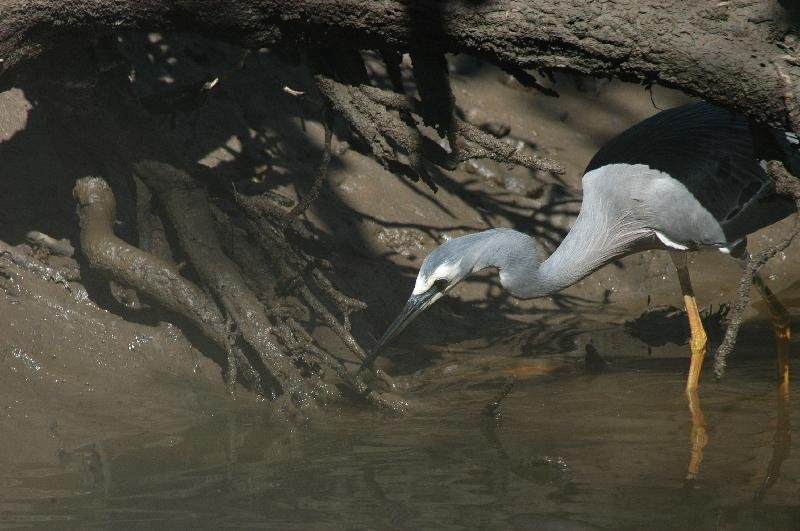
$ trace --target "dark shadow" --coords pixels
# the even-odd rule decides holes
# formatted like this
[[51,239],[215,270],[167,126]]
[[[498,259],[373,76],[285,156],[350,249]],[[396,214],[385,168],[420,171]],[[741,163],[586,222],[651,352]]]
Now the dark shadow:
[[[180,147],[189,164],[186,169],[205,184],[215,205],[236,219],[233,190],[248,194],[305,194],[312,186],[322,149],[308,132],[319,127],[320,106],[308,68],[290,58],[263,51],[244,55],[241,49],[191,35],[122,34],[118,43],[123,59],[134,67],[120,76],[135,99],[158,117],[164,133]],[[369,348],[405,301],[417,270],[387,254],[376,256],[369,250],[369,238],[358,229],[358,221],[375,221],[379,226],[414,230],[440,242],[444,231],[472,231],[480,227],[457,219],[442,202],[423,185],[402,181],[421,200],[453,219],[446,227],[415,219],[404,223],[388,223],[350,207],[335,185],[329,182],[311,208],[318,224],[305,223],[312,236],[308,241],[292,241],[305,251],[334,264],[333,281],[342,291],[367,303],[370,310],[353,315],[353,333],[363,345]],[[10,173],[19,177],[1,182],[0,215],[11,218],[1,229],[0,237],[17,244],[31,228],[76,242],[79,234],[70,190],[76,176],[99,173],[112,183],[120,209],[119,236],[136,245],[136,197],[124,172],[99,165],[79,149],[80,139],[65,139],[57,156],[48,154],[50,143],[40,134],[28,136],[36,128],[28,127],[0,146],[0,154]],[[478,339],[491,344],[517,344],[530,356],[541,350],[570,350],[582,329],[574,312],[604,303],[571,295],[555,294],[550,309],[519,310],[502,291],[494,275],[486,275],[472,280],[487,287],[488,298],[475,304],[448,297],[426,316],[426,323],[413,323],[397,346],[412,346],[416,356],[405,358],[411,371],[428,365],[449,342]],[[504,185],[492,188],[479,173],[466,177],[430,166],[432,178],[446,193],[454,195],[475,209],[486,228],[500,221],[532,235],[550,253],[561,241],[580,208],[580,196],[555,177],[525,170],[522,174],[529,190],[524,208],[519,205],[520,193]],[[81,265],[94,300],[109,310],[130,320],[149,324],[172,316],[160,314],[154,317],[128,311],[107,294],[104,280],[95,278],[86,263]],[[408,15],[419,32],[441,25],[446,2],[431,4],[412,3]],[[452,75],[472,79],[498,75],[499,70],[471,57],[456,57]],[[572,84],[592,98],[589,82],[556,76],[553,83],[561,90]],[[367,63],[374,85],[386,87],[392,86],[385,72]],[[331,172],[349,172],[346,158],[333,153]],[[119,69],[113,53],[96,59]],[[29,118],[34,125],[42,122],[36,107]],[[414,92],[409,73],[402,72],[409,92]],[[524,313],[534,318],[523,324],[514,319]],[[525,141],[524,149],[536,151],[537,145]],[[418,14],[440,13],[421,21]],[[348,137],[337,124],[337,137]],[[540,111],[533,97],[532,114]],[[359,150],[359,142],[351,142],[350,149]],[[526,91],[519,90],[520,97],[530,98]],[[311,320],[308,327],[324,325]],[[217,78],[212,88],[203,88]]]

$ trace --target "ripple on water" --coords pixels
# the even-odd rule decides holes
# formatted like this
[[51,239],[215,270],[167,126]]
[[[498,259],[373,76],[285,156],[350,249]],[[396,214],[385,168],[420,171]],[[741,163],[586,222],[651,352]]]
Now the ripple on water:
[[479,415],[505,381],[505,376],[470,382],[462,372],[462,383],[427,385],[419,375],[413,395],[419,405],[412,416],[397,417],[351,407],[299,430],[255,420],[250,409],[211,418],[179,433],[146,433],[100,441],[88,452],[78,448],[62,460],[62,467],[17,462],[7,482],[0,486],[0,522],[25,524],[55,520],[118,524],[215,525],[246,526],[264,523],[283,528],[316,526],[357,527],[525,527],[550,529],[631,528],[684,528],[786,526],[797,521],[800,462],[787,447],[787,426],[800,424],[795,411],[780,410],[770,362],[758,360],[733,368],[722,382],[704,381],[699,395],[709,438],[696,481],[685,482],[693,422],[683,392],[683,368],[671,361],[630,368],[617,364],[600,375],[588,375],[573,368],[522,378],[502,405],[499,422]]

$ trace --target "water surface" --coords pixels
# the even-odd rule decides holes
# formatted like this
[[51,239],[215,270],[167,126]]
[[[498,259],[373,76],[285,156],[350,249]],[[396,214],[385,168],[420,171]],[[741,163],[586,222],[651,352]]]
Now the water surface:
[[556,360],[562,370],[539,376],[536,370],[517,370],[523,376],[503,404],[499,421],[482,416],[483,407],[502,387],[505,376],[480,379],[456,377],[425,382],[409,394],[414,402],[411,415],[399,417],[356,406],[311,419],[307,425],[290,427],[249,406],[214,415],[188,428],[104,439],[85,447],[63,449],[56,465],[20,462],[0,486],[0,521],[3,525],[58,523],[69,526],[90,523],[107,526],[259,526],[284,529],[318,527],[361,528],[478,527],[548,529],[614,528],[794,529],[800,520],[800,461],[791,448],[791,426],[800,424],[788,401],[776,393],[772,360],[763,357],[735,366],[721,383],[711,382],[708,372],[699,396],[708,437],[696,480],[686,481],[692,423],[683,390],[685,363],[671,360],[617,363],[604,373],[589,375],[569,360]]

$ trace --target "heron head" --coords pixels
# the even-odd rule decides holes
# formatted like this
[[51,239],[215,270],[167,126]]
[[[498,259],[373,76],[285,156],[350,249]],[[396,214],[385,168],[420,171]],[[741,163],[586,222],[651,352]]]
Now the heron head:
[[413,291],[404,308],[388,328],[370,355],[364,362],[363,367],[372,362],[381,348],[395,337],[415,318],[439,299],[473,271],[476,265],[476,260],[471,248],[475,242],[475,234],[450,240],[441,245],[425,258],[418,274]]
[[370,365],[382,347],[394,338],[415,318],[470,274],[488,267],[498,268],[501,284],[513,295],[529,299],[531,286],[536,287],[534,279],[539,262],[533,241],[529,236],[509,228],[496,228],[451,239],[439,246],[425,258],[418,274],[413,291],[401,313],[389,327],[371,353],[363,362],[362,369]]

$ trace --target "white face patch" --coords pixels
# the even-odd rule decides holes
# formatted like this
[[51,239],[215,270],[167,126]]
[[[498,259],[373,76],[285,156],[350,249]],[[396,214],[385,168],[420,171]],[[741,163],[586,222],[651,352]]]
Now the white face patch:
[[436,280],[445,279],[449,282],[455,277],[459,270],[460,261],[452,263],[443,263],[428,277],[424,277],[421,272],[417,277],[412,295],[418,295],[428,291]]

